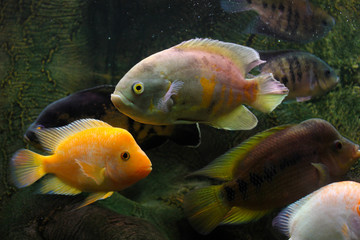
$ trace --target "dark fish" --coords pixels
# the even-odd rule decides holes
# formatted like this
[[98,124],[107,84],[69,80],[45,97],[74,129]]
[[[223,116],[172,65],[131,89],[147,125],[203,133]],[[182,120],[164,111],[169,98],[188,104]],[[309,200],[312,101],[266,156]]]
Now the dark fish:
[[335,128],[325,120],[317,119],[310,119],[299,124],[276,127],[255,135],[219,158],[209,165],[192,174],[206,176],[224,181],[223,185],[215,185],[195,190],[186,195],[184,201],[184,207],[185,213],[193,227],[202,234],[207,234],[220,224],[244,223],[258,219],[274,209],[287,205],[329,183],[340,180],[344,176],[351,166],[360,156],[359,146],[341,136]]
[[256,11],[259,15],[254,22],[250,23],[250,27],[246,32],[262,34],[285,40],[305,43],[324,37],[332,28],[335,24],[335,20],[322,9],[314,6],[307,0],[288,1],[284,0],[221,0],[221,5],[224,11],[233,13],[251,10]]
[[160,145],[169,139],[178,144],[197,147],[200,143],[200,131],[197,124],[158,126],[143,124],[136,122],[118,111],[113,105],[110,99],[110,95],[114,90],[114,86],[108,85],[104,85],[77,92],[56,101],[50,104],[43,110],[35,121],[27,130],[24,137],[28,142],[41,149],[40,143],[35,133],[40,129],[58,127],[63,126],[80,119],[89,118],[99,119],[115,127],[123,128],[129,131],[133,136],[142,149],[146,150]]
[[319,58],[312,54],[294,50],[283,50],[281,51],[275,51],[259,52],[262,60],[266,60],[266,63],[260,66],[261,72],[264,73],[273,73],[275,79],[276,79],[285,85],[289,89],[289,93],[285,100],[295,100],[299,102],[309,100],[315,97],[323,95],[335,86],[340,81],[333,69],[329,65]]

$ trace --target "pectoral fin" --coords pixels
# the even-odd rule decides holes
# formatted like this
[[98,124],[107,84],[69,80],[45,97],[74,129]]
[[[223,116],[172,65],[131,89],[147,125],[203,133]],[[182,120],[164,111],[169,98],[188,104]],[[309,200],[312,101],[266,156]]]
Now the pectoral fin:
[[168,112],[170,107],[173,105],[173,101],[171,98],[171,96],[176,95],[182,87],[184,83],[184,82],[176,80],[173,82],[172,82],[168,90],[164,96],[164,97],[161,98],[158,104],[158,108],[163,111],[166,112]]
[[319,163],[311,163],[316,169],[318,171],[319,177],[319,186],[321,186],[326,185],[329,181],[330,178],[328,169],[325,164]]
[[100,200],[105,199],[109,197],[114,193],[112,192],[98,192],[94,193],[91,193],[85,200],[83,204],[79,207],[78,208],[78,209],[88,205],[98,200]]
[[78,165],[79,165],[81,170],[83,174],[92,179],[96,182],[97,185],[99,185],[104,181],[105,175],[105,168],[101,168],[95,165],[84,162],[77,160],[75,160]]
[[209,124],[214,127],[222,129],[233,130],[248,130],[254,128],[257,124],[258,121],[255,115],[243,105],[241,105],[241,106],[237,108],[229,114],[226,115],[216,119],[215,120],[210,122]]

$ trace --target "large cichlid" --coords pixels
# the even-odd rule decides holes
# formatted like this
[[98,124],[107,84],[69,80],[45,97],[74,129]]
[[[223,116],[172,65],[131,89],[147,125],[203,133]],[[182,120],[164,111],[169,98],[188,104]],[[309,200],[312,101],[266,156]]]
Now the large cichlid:
[[152,171],[152,166],[151,162],[147,156],[137,144],[135,140],[127,130],[120,128],[115,128],[102,121],[91,119],[82,119],[65,126],[57,128],[43,129],[36,133],[42,145],[51,155],[41,155],[26,149],[22,149],[16,152],[12,158],[10,164],[10,168],[15,185],[20,188],[28,186],[47,175],[41,182],[39,192],[45,194],[51,194],[74,195],[84,192],[90,193],[81,206],[82,207],[92,203],[96,201],[110,197],[114,191],[120,191],[132,185],[147,176]]
[[335,24],[335,20],[327,13],[322,9],[313,5],[307,0],[225,0],[221,0],[221,5],[224,11],[232,13],[252,10],[258,13],[258,17],[254,21],[250,23],[247,32],[252,33],[256,33],[265,35],[284,40],[306,43],[324,37],[332,28]]
[[209,165],[192,174],[206,176],[224,181],[223,185],[215,185],[195,190],[186,195],[184,201],[184,209],[190,223],[198,231],[203,234],[207,234],[220,224],[232,224],[243,223],[256,220],[273,210],[273,209],[283,207],[327,184],[341,179],[360,156],[359,146],[341,136],[335,128],[325,120],[317,119],[311,119],[296,125],[288,125],[276,127],[255,135],[217,159]]
[[64,126],[74,121],[86,118],[98,119],[106,122],[115,127],[123,128],[129,131],[143,150],[146,150],[160,145],[169,139],[178,144],[189,146],[198,146],[201,140],[199,128],[197,124],[185,125],[175,125],[157,126],[139,123],[119,112],[113,105],[110,99],[110,95],[114,90],[115,86],[109,85],[103,85],[79,91],[60,99],[50,104],[42,111],[34,122],[30,125],[25,134],[24,138],[33,145],[41,149],[42,147],[37,136],[39,130]]
[[267,51],[259,52],[262,59],[266,60],[266,63],[260,65],[261,73],[273,73],[275,79],[276,79],[285,85],[289,89],[289,93],[285,101],[294,100],[298,102],[306,101],[319,96],[323,95],[336,86],[339,80],[334,70],[324,61],[312,54],[305,52],[294,50],[282,50],[278,51]]
[[217,128],[236,130],[251,129],[257,125],[257,118],[243,104],[249,105],[254,108],[267,113],[271,111],[282,102],[288,91],[284,85],[275,80],[271,74],[260,75],[250,79],[245,78],[246,74],[253,68],[262,63],[257,52],[253,49],[236,44],[207,39],[193,39],[152,55],[137,64],[120,80],[111,96],[112,101],[119,111],[139,122],[157,125],[189,123],[199,122],[207,124]]

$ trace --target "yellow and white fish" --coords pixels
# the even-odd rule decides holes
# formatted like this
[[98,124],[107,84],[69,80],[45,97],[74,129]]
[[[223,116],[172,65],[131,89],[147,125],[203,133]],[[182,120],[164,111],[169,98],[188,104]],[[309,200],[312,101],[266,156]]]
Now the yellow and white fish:
[[137,64],[120,80],[111,96],[112,101],[119,111],[139,122],[156,125],[163,125],[201,122],[217,128],[236,130],[253,129],[257,124],[257,117],[243,105],[243,103],[266,113],[270,112],[279,105],[288,93],[288,89],[282,84],[273,78],[271,73],[260,75],[250,79],[245,79],[246,74],[254,67],[264,62],[260,58],[258,52],[251,48],[231,43],[207,39],[193,39],[152,55]]
[[356,240],[360,239],[360,183],[349,181],[343,181],[330,184],[320,189],[292,204],[282,211],[273,221],[273,226],[278,228],[292,240]]
[[26,149],[18,150],[11,160],[11,170],[16,187],[25,187],[33,183],[47,174],[50,175],[41,182],[40,193],[46,193],[72,195],[78,194],[82,192],[89,192],[91,193],[81,206],[82,207],[98,200],[110,197],[114,191],[119,191],[126,188],[147,176],[152,170],[152,165],[149,159],[137,144],[132,136],[127,130],[119,128],[115,128],[104,122],[93,119],[82,119],[74,122],[63,127],[46,129],[37,131],[36,134],[44,148],[49,150],[54,155],[44,156]]

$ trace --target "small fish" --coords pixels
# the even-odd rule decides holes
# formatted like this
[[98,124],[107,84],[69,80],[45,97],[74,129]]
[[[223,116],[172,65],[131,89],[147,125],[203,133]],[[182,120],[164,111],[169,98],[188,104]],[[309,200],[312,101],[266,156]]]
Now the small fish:
[[25,134],[24,137],[28,142],[40,149],[42,148],[39,140],[36,134],[40,129],[44,129],[64,126],[74,121],[86,118],[98,119],[106,122],[112,126],[126,129],[132,134],[137,142],[143,150],[146,150],[160,145],[169,139],[177,144],[195,147],[199,145],[201,141],[199,126],[197,124],[185,125],[174,125],[158,126],[142,124],[135,121],[118,111],[113,105],[110,99],[110,95],[114,90],[115,86],[109,85],[103,85],[92,88],[83,90],[72,94],[66,97],[60,99],[50,104],[40,113],[35,122],[30,125]]
[[152,164],[147,156],[137,144],[132,136],[127,130],[119,128],[115,128],[104,122],[93,119],[82,119],[74,122],[63,127],[40,130],[36,132],[37,136],[44,148],[48,150],[53,155],[47,156],[41,155],[26,149],[18,150],[11,159],[11,170],[14,182],[18,188],[25,187],[32,184],[47,174],[49,174],[42,182],[39,192],[45,194],[47,193],[73,195],[83,192],[91,192],[85,201],[80,207],[85,206],[94,202],[111,196],[114,191],[119,191],[128,187],[146,177],[152,170]]
[[250,25],[246,32],[261,34],[284,40],[306,43],[324,37],[332,28],[335,24],[335,20],[321,8],[313,6],[308,0],[295,0],[291,1],[281,0],[221,0],[221,5],[224,11],[232,13],[252,10],[256,11],[259,15]]
[[252,79],[245,79],[245,75],[253,68],[263,62],[255,50],[245,46],[208,39],[193,39],[152,55],[137,64],[120,80],[111,96],[112,101],[119,111],[139,122],[157,125],[177,124],[198,122],[207,124],[217,128],[236,130],[253,129],[257,124],[257,118],[242,104],[246,104],[254,108],[267,113],[272,111],[287,95],[288,89],[273,78],[272,74],[266,74],[257,76]]
[[294,50],[283,50],[281,51],[273,51],[259,52],[262,59],[266,60],[265,64],[259,66],[261,70],[261,73],[273,73],[275,79],[276,79],[285,85],[289,89],[289,93],[285,101],[294,100],[300,102],[309,100],[315,97],[323,95],[335,86],[340,81],[333,69],[329,65],[319,58],[314,55],[307,52],[303,52]]
[[360,239],[360,183],[349,181],[344,181],[330,184],[316,191],[292,204],[282,211],[273,221],[273,226],[280,229],[283,233],[290,237],[290,240],[308,240],[312,239],[321,240],[356,240]]
[[360,156],[359,146],[341,136],[333,126],[325,120],[317,119],[311,119],[296,125],[288,125],[276,127],[255,135],[217,159],[212,163],[191,175],[201,175],[225,181],[222,185],[215,185],[195,190],[186,195],[184,199],[184,209],[190,223],[197,231],[203,234],[207,234],[220,224],[237,224],[257,220],[274,209],[283,207],[307,195],[322,186],[338,180],[345,175],[351,166]]

